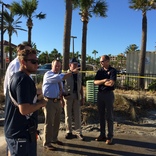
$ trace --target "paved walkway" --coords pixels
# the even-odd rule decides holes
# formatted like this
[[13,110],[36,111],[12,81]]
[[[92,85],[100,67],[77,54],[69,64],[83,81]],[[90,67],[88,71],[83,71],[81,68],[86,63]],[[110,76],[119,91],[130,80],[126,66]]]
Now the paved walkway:
[[[42,141],[38,140],[38,156],[101,156],[105,155],[118,156],[145,156],[149,155],[152,156],[156,155],[156,137],[154,136],[143,136],[135,134],[136,135],[129,133],[116,133],[114,139],[114,144],[112,145],[106,145],[105,142],[99,142],[95,141],[95,138],[99,133],[95,131],[87,132],[89,131],[84,131],[83,134],[86,138],[86,140],[85,141],[81,141],[77,139],[68,140],[64,139],[65,133],[65,131],[61,130],[60,129],[59,136],[59,140],[64,142],[64,146],[53,145],[57,147],[57,151],[50,151],[43,149],[42,145]],[[3,133],[3,127],[0,127],[0,156],[6,156],[5,149],[6,146]],[[41,129],[43,128],[43,124],[40,124],[39,127]]]

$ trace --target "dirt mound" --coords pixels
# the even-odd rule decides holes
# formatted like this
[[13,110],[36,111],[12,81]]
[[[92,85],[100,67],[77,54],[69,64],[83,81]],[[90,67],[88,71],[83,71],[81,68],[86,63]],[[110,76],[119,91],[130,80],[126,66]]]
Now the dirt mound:
[[[123,120],[128,120],[134,122],[140,122],[141,118],[147,116],[147,113],[152,110],[155,110],[156,112],[156,100],[155,95],[156,93],[152,92],[139,91],[135,91],[131,90],[132,91],[119,90],[115,90],[115,95],[114,110],[114,114],[115,118],[120,117],[122,117]],[[97,123],[98,121],[98,112],[96,103],[87,103],[83,106],[82,107],[82,123],[86,125],[86,124],[90,124]]]

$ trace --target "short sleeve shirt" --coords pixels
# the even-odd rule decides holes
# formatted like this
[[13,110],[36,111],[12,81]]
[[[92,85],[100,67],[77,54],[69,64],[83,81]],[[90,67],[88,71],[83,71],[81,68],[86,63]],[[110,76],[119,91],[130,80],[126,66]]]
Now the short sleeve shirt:
[[[26,116],[21,114],[19,111],[18,107],[13,104],[10,97],[7,89],[5,104],[5,125],[4,123],[5,136],[8,138],[17,138],[21,137],[26,138],[28,137],[28,133],[27,130],[29,122],[26,117]],[[34,99],[36,95],[36,89],[34,81],[30,78],[31,77],[23,72],[19,71],[12,76],[10,83],[10,91],[12,96],[16,101],[18,103],[22,104],[27,103],[34,104]],[[36,125],[37,125],[37,112],[35,112],[31,114],[31,118],[33,118]]]
[[[114,81],[116,81],[116,76],[117,74],[116,69],[110,66],[109,66],[108,70],[105,70],[102,68],[98,70],[96,76],[95,75],[95,80],[110,79]],[[101,85],[99,85],[98,90],[101,91],[110,91],[115,89],[115,87],[113,86],[106,86],[103,84]]]

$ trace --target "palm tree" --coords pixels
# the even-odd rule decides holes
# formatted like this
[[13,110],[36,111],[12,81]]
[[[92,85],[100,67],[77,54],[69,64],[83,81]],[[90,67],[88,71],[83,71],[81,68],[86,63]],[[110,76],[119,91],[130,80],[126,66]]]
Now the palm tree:
[[62,59],[62,55],[58,52],[58,50],[54,48],[52,52],[51,50],[51,54],[50,52],[49,56],[51,60],[51,61],[57,59],[61,60]]
[[[82,41],[81,56],[82,56],[81,63],[81,70],[84,71],[85,71],[86,67],[86,50],[87,34],[87,27],[89,20],[92,16],[93,15],[102,17],[106,17],[107,5],[105,1],[106,0],[73,0],[74,8],[80,8],[80,13],[79,13],[81,17],[81,21],[83,22],[82,37]],[[83,75],[83,79],[84,77],[86,75]]]
[[43,64],[50,62],[49,61],[49,54],[46,50],[45,52],[42,52],[42,54],[40,54],[38,58],[40,63]]
[[[12,57],[12,61],[16,56],[17,52],[16,47],[11,47],[11,51],[12,55],[11,54]],[[8,53],[9,51],[10,53],[9,49],[10,51],[10,47],[8,46],[7,45],[4,49],[4,53],[5,51],[7,58],[9,56]],[[10,63],[10,59],[9,57],[9,61]]]
[[[147,11],[154,9],[156,9],[155,0],[130,0],[130,6],[128,6],[132,9],[137,10],[141,10],[142,12],[142,37],[141,46],[139,62],[138,69],[139,76],[144,76],[145,63],[146,51],[147,35],[147,17],[146,15]],[[144,89],[144,80],[145,79],[141,78],[139,80],[139,87],[142,89]]]
[[32,42],[31,41],[32,48],[36,50],[37,51],[37,55],[38,55],[42,52],[41,51],[37,49],[37,47],[36,43]]
[[99,52],[95,50],[91,53],[94,54],[94,58],[96,61],[96,54]]
[[38,14],[34,14],[36,10],[38,5],[38,1],[36,0],[22,0],[21,3],[22,1],[21,5],[19,2],[12,2],[11,7],[11,12],[17,15],[23,16],[27,18],[28,35],[28,43],[32,44],[31,43],[31,34],[32,36],[31,32],[33,25],[33,20],[31,20],[35,17],[39,19],[45,19],[46,14],[42,14],[42,12],[41,12]]
[[64,28],[64,32],[63,47],[63,65],[62,69],[65,70],[67,70],[69,66],[69,61],[70,45],[70,41],[71,31],[72,15],[72,0],[66,0],[65,3],[66,1],[66,6],[65,19]]
[[3,25],[4,31],[3,33],[7,32],[6,31],[8,32],[9,40],[9,60],[11,63],[12,59],[12,51],[13,49],[11,45],[11,35],[12,37],[13,33],[17,33],[15,34],[18,35],[17,30],[19,30],[26,31],[26,30],[21,28],[21,26],[17,25],[22,23],[22,21],[19,21],[21,17],[19,17],[15,20],[14,21],[14,16],[11,12],[10,14],[6,9],[3,13],[3,21],[4,19],[3,23],[4,21]]
[[95,61],[94,58],[88,55],[87,54],[86,60],[88,64],[94,64]]
[[139,47],[135,44],[132,44],[127,47],[125,52],[124,53],[126,54],[130,52],[139,51],[138,48]]
[[76,53],[75,51],[74,57],[78,59],[76,60],[80,60],[81,56],[78,50]]
[[125,65],[126,61],[125,62],[126,58],[123,53],[121,53],[117,55],[117,61],[118,67],[120,70],[125,68],[126,64]]

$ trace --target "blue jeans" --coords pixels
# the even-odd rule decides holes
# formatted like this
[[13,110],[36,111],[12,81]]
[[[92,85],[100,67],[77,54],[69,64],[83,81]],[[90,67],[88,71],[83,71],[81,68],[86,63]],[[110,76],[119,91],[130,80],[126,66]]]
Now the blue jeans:
[[100,134],[103,138],[104,137],[106,136],[106,123],[107,121],[108,132],[107,137],[109,138],[109,139],[113,137],[113,107],[114,99],[114,95],[113,91],[108,91],[106,92],[98,92],[97,99],[98,109],[99,113],[100,125]]
[[37,156],[37,143],[36,141],[32,142],[29,141],[25,139],[14,139],[6,138],[7,145],[8,147],[9,152],[10,150],[11,156]]

